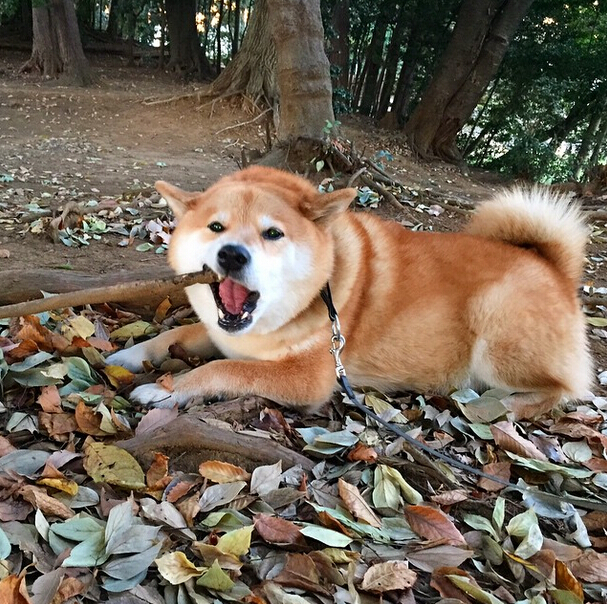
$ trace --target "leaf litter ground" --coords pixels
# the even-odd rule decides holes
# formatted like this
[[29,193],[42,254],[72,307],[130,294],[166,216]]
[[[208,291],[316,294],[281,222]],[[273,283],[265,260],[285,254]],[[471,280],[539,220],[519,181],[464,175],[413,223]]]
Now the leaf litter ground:
[[[532,422],[510,422],[504,402],[509,393],[460,391],[447,398],[421,393],[389,398],[381,393],[359,393],[365,404],[421,441],[489,474],[528,487],[523,496],[495,482],[438,464],[421,465],[406,444],[337,397],[319,416],[304,418],[264,405],[248,424],[218,422],[217,428],[262,435],[303,453],[316,464],[311,472],[280,462],[249,468],[218,459],[205,461],[192,471],[183,471],[179,458],[159,453],[143,465],[117,443],[171,422],[176,410],[141,411],[129,404],[128,393],[141,377],[103,362],[104,353],[193,318],[189,310],[162,304],[152,319],[107,306],[56,311],[3,322],[1,335],[3,400],[0,446],[0,601],[10,603],[111,602],[115,604],[234,601],[280,603],[431,602],[441,598],[470,602],[597,602],[605,600],[607,589],[607,405],[600,385],[578,406]],[[147,110],[140,100],[159,93],[140,72],[99,64],[103,83],[92,93],[21,81],[13,71],[19,57],[13,57],[0,81],[10,100],[0,106],[0,117],[6,124],[0,192],[3,262],[6,269],[66,265],[92,271],[123,269],[145,261],[150,267],[163,265],[172,219],[149,185],[159,176],[196,189],[235,168],[232,157],[241,146],[259,144],[256,128],[235,129],[231,139],[208,135],[248,118],[233,106],[222,106],[212,118],[189,105]],[[419,167],[387,133],[365,131],[352,119],[346,132],[379,161],[387,161],[407,190],[394,191],[406,202],[399,216],[381,204],[377,210],[413,228],[455,228],[464,210],[493,186],[487,180],[467,179],[443,167]],[[594,227],[586,293],[605,287],[604,224]],[[599,373],[605,370],[605,313],[601,305],[588,307]],[[177,353],[165,367],[149,368],[151,380],[200,362]],[[361,202],[376,206],[373,191],[363,191]],[[184,116],[196,115],[196,124],[183,128]]]

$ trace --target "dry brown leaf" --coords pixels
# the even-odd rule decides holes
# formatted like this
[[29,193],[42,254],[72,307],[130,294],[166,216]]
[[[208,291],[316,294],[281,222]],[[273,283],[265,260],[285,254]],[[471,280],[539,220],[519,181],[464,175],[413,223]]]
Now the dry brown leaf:
[[516,431],[515,427],[511,422],[503,421],[491,425],[490,429],[497,445],[503,449],[516,454],[522,457],[545,461],[547,461],[547,457],[534,445],[529,441],[520,436]]
[[103,418],[101,414],[96,412],[94,409],[89,407],[81,400],[76,407],[74,416],[78,426],[78,430],[86,434],[93,436],[108,436],[107,432],[101,428],[101,423]]
[[[485,473],[503,479],[501,480],[510,481],[510,476],[511,462],[496,462],[484,465],[482,469]],[[499,482],[493,481],[485,477],[481,477],[478,482],[478,487],[490,492],[495,491],[501,491],[505,486]]]
[[103,352],[111,352],[116,349],[116,346],[108,340],[94,336],[90,336],[92,337],[87,338],[88,343],[95,348]]
[[589,532],[598,531],[602,531],[607,529],[607,512],[599,511],[591,511],[582,517],[583,522]]
[[558,589],[564,590],[572,593],[576,595],[581,603],[584,601],[583,587],[564,563],[556,559],[555,566],[555,584]]
[[263,539],[269,543],[280,544],[292,544],[305,545],[306,542],[297,525],[285,519],[264,514],[260,514],[255,517],[254,522],[255,528],[257,532]]
[[377,451],[371,447],[365,445],[359,442],[348,454],[347,456],[350,461],[362,461],[366,463],[373,463],[377,460],[378,456]]
[[417,574],[409,568],[406,562],[398,560],[391,560],[391,561],[379,563],[372,566],[365,572],[361,586],[361,590],[382,593],[386,591],[409,589],[415,582],[417,578]]
[[0,602],[3,604],[33,604],[28,594],[24,576],[9,575],[0,580]]
[[469,494],[466,490],[462,489],[455,489],[448,491],[444,492],[437,495],[431,496],[431,500],[438,505],[443,506],[449,506],[466,500],[469,498]]
[[68,440],[70,434],[78,430],[78,427],[73,413],[52,413],[40,412],[38,415],[39,425],[54,439],[63,442]]
[[[90,586],[76,577],[64,577],[58,590],[57,595],[59,598],[58,603],[62,603],[84,593]],[[55,599],[52,604],[56,604]]]
[[64,504],[47,494],[46,491],[33,485],[24,485],[19,490],[19,495],[26,501],[47,515],[56,516],[63,519],[67,519],[74,516],[74,512]]
[[340,478],[338,482],[338,487],[339,495],[349,511],[359,520],[377,528],[381,527],[381,521],[362,497],[357,487],[347,482]]
[[569,562],[568,567],[576,578],[581,581],[592,583],[598,583],[603,585],[607,585],[607,554],[599,553],[589,549],[583,551],[582,555],[578,558]]
[[418,505],[412,505],[405,508],[404,513],[407,521],[413,531],[425,539],[432,540],[441,541],[455,545],[459,545],[466,544],[464,537],[445,513],[440,510],[426,506]]
[[576,546],[565,544],[555,540],[545,537],[543,538],[542,550],[548,549],[554,553],[557,559],[563,562],[568,562],[579,558],[582,554],[583,550]]
[[275,582],[285,586],[323,594],[329,597],[330,593],[325,588],[320,585],[320,577],[314,561],[306,554],[294,553],[296,554],[287,554],[287,560],[284,568],[277,576],[273,578]]
[[0,522],[17,521],[21,521],[25,520],[32,510],[32,505],[27,502],[19,500],[7,499],[0,502]]
[[166,494],[166,498],[170,503],[174,503],[178,501],[183,497],[191,490],[199,485],[200,481],[185,480],[181,480],[175,484],[173,484]]
[[0,457],[18,449],[4,436],[0,435]]
[[146,483],[150,489],[154,490],[163,488],[165,486],[170,482],[170,478],[168,475],[168,464],[169,458],[162,453],[156,452],[153,460],[146,474]]
[[240,481],[248,481],[251,476],[246,470],[238,466],[225,462],[215,460],[201,463],[199,467],[199,473],[205,478],[219,484],[223,484]]
[[42,386],[41,393],[36,401],[42,408],[45,413],[62,413],[63,411],[61,404],[61,399],[56,385]]

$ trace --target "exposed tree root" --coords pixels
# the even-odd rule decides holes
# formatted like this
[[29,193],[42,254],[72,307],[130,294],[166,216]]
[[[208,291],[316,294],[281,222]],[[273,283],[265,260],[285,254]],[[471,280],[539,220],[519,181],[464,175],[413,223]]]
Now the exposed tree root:
[[311,470],[316,463],[306,457],[281,445],[272,439],[243,434],[218,427],[216,422],[205,423],[211,417],[217,417],[224,421],[229,421],[234,412],[232,408],[237,405],[246,409],[252,406],[257,413],[259,409],[259,399],[241,399],[228,403],[217,403],[203,410],[193,409],[154,431],[116,444],[133,454],[144,466],[149,465],[158,451],[178,462],[181,471],[197,472],[199,464],[204,461],[219,460],[241,466],[250,471],[261,465],[273,464],[282,459],[284,470],[298,464],[306,470]]

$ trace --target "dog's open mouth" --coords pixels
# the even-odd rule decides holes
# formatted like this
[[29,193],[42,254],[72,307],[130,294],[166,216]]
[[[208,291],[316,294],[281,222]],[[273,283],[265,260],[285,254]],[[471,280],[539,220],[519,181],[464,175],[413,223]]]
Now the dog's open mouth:
[[214,296],[218,311],[218,325],[223,329],[230,332],[238,331],[244,328],[250,324],[252,320],[252,314],[256,307],[259,296],[259,292],[249,290],[241,284],[229,278],[225,278],[221,282],[210,284]]

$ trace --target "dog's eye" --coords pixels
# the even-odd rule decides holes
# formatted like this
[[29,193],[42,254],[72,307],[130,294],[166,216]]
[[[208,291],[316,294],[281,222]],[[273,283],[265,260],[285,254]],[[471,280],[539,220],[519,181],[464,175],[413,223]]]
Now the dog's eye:
[[220,222],[214,221],[215,222],[211,222],[208,226],[209,229],[214,232],[217,233],[221,232],[225,230],[225,228]]
[[267,240],[277,240],[283,237],[284,233],[277,228],[273,227],[271,227],[262,232],[262,237]]

